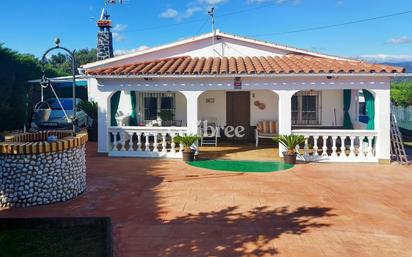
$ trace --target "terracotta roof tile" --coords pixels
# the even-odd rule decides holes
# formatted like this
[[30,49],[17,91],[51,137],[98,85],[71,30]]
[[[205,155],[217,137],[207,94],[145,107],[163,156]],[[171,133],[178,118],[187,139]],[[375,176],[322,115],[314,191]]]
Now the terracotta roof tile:
[[229,65],[229,59],[227,57],[223,57],[220,64],[220,73],[222,74],[226,74],[228,73]]
[[404,68],[386,65],[374,64],[358,61],[351,61],[339,60],[295,54],[284,55],[286,56],[250,57],[214,57],[202,58],[185,56],[170,58],[119,66],[86,70],[86,74],[91,75],[149,75],[153,74],[162,75],[170,74],[177,75],[201,75],[238,74],[265,74],[300,73],[304,74],[319,73],[401,73],[405,72]]
[[181,63],[176,70],[174,74],[178,74],[176,75],[184,73],[185,70],[189,63],[190,63],[191,59],[188,57],[186,57]]
[[213,62],[213,57],[208,57],[205,62],[203,68],[201,72],[203,74],[210,74],[211,69]]
[[194,70],[193,73],[194,74],[200,74],[202,72],[204,64],[205,64],[206,60],[206,59],[207,58],[203,57],[201,58],[200,58],[196,65]]
[[229,72],[230,74],[234,74],[238,73],[236,58],[232,57],[230,57],[229,62]]
[[240,57],[239,56],[236,60],[237,68],[238,73],[241,74],[246,73],[247,69],[246,71],[245,61],[244,58]]
[[190,59],[190,62],[186,68],[184,72],[184,74],[192,74],[193,70],[194,72],[195,67],[198,62],[199,58],[197,57],[193,58],[193,59],[189,57],[187,58]]
[[221,59],[222,58],[216,57],[214,58],[213,59],[213,64],[212,62],[211,72],[209,73],[214,74],[219,74],[220,71]]

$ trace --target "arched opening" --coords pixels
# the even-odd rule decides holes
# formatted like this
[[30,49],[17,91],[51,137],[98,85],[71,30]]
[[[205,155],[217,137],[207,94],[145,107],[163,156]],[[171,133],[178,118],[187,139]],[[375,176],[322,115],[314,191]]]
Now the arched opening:
[[[375,143],[376,132],[367,130],[374,130],[374,115],[375,111],[374,94],[368,90],[348,89],[326,89],[324,90],[311,90],[299,91],[292,96],[291,102],[292,130],[293,134],[299,134],[305,136],[306,142],[301,147],[301,157],[305,160],[336,160],[357,159],[361,161],[374,159],[375,153]],[[368,120],[361,126],[359,120],[364,118],[359,114],[366,111]]]
[[107,108],[109,115],[108,114],[110,126],[114,127],[121,126],[126,126],[129,122],[130,117],[131,113],[131,106],[130,93],[125,91],[116,91],[111,94],[108,98],[109,98],[108,104],[108,108]]
[[[259,123],[265,122],[269,122],[274,124],[272,131],[265,131],[265,139],[262,138],[263,141],[270,141],[271,146],[273,145],[269,134],[273,131],[273,136],[278,132],[278,95],[274,92],[270,90],[233,91],[219,90],[210,90],[202,93],[198,99],[198,117],[201,122],[201,127],[205,120],[210,125],[218,128],[221,131],[218,141],[228,141],[234,143],[234,141],[239,141],[255,143],[257,135],[255,130]],[[235,128],[240,126],[243,127],[245,132],[243,137],[238,137],[234,136],[230,137],[226,135],[223,130],[229,127]]]
[[187,121],[186,116],[186,99],[184,95],[179,92],[152,92],[130,91],[116,91],[110,97],[108,109],[110,112],[110,126],[127,126],[164,127],[173,126],[177,127],[186,126]]

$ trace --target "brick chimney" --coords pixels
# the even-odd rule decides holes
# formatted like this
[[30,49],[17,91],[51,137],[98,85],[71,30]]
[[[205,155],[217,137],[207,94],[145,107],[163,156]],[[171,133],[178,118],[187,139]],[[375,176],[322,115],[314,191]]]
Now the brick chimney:
[[114,56],[113,53],[113,44],[111,28],[112,26],[112,21],[109,19],[110,15],[108,15],[107,10],[103,8],[102,13],[100,18],[97,22],[97,26],[99,27],[99,30],[97,34],[97,58],[98,60],[102,60],[110,58]]

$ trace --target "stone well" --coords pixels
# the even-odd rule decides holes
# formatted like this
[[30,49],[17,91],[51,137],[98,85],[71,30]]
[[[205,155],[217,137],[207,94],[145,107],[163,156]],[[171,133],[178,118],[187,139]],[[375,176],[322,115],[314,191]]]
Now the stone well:
[[[0,207],[27,207],[37,205],[41,205],[64,201],[74,198],[86,190],[86,176],[85,145],[87,141],[87,133],[79,133],[75,136],[71,136],[71,131],[41,131],[43,132],[17,134],[6,137],[6,141],[0,144]],[[47,141],[49,136],[57,136],[58,140],[54,142]]]

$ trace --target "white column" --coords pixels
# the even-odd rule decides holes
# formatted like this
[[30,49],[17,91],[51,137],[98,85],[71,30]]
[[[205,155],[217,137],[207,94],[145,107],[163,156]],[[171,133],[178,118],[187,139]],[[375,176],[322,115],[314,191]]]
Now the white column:
[[385,161],[390,161],[390,149],[391,145],[390,132],[390,96],[389,81],[387,89],[372,90],[375,95],[375,129],[378,133],[376,143],[376,156],[378,160]]
[[191,134],[197,134],[198,130],[198,97],[205,91],[180,91],[185,97],[186,98],[187,120],[188,133]]
[[109,142],[110,138],[108,134],[108,128],[110,125],[110,103],[109,99],[113,92],[103,92],[99,89],[97,79],[88,79],[88,90],[89,100],[98,102],[98,119],[97,123],[98,129],[98,147],[97,151],[100,153],[107,153],[109,150]]
[[[298,91],[294,90],[275,90],[272,92],[275,92],[278,96],[278,133],[282,135],[287,135],[291,134],[292,130],[291,104],[291,100],[293,95]],[[283,156],[282,152],[286,151],[286,150],[283,146],[279,145],[279,156]]]

